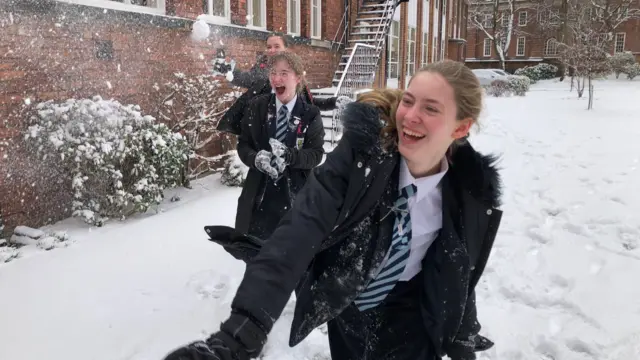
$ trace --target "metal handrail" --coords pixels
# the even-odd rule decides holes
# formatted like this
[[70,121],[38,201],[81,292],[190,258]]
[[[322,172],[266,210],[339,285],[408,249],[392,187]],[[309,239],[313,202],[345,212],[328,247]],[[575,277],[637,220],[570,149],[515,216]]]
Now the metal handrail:
[[376,46],[360,43],[356,43],[354,47],[351,52],[351,53],[344,70],[335,92],[334,96],[338,96],[338,94],[342,86],[344,80],[348,72],[351,63],[358,48],[358,47],[362,47],[367,48],[376,49]]

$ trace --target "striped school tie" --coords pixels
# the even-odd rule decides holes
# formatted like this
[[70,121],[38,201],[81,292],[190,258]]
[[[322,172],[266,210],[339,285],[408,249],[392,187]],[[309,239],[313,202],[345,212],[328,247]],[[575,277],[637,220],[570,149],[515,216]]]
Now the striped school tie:
[[415,185],[411,184],[401,189],[400,195],[395,203],[396,215],[390,253],[387,261],[376,277],[369,283],[364,291],[358,296],[354,302],[360,311],[364,311],[375,307],[381,303],[391,291],[404,271],[406,265],[410,254],[410,242],[412,234],[412,229],[410,216],[408,206],[408,199],[416,193],[417,189]]
[[282,105],[279,111],[276,126],[276,134],[275,138],[280,142],[284,143],[286,138],[288,127],[288,110],[286,106]]

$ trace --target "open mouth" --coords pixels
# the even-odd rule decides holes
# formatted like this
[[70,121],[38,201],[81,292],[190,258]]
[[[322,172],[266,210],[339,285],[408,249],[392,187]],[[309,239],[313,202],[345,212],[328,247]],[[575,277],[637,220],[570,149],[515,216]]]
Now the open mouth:
[[276,94],[281,95],[283,95],[285,93],[286,89],[286,87],[284,86],[276,86],[275,89]]
[[418,141],[426,137],[426,135],[404,128],[402,134],[404,139],[409,141],[412,142]]

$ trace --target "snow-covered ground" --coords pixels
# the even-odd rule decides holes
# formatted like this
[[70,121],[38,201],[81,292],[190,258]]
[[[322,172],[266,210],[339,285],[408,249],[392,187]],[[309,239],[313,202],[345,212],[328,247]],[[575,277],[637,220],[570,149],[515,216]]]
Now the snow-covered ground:
[[[479,150],[501,152],[505,188],[503,221],[492,258],[478,290],[479,317],[485,334],[497,343],[495,347],[482,355],[480,359],[505,360],[624,360],[640,360],[640,288],[637,279],[640,269],[640,146],[637,141],[640,137],[640,81],[619,80],[596,83],[595,110],[586,111],[586,99],[579,100],[563,84],[547,81],[536,84],[526,98],[488,98],[482,130],[471,140]],[[215,176],[196,183],[193,190],[179,190],[182,201],[164,204],[163,211],[92,230],[70,219],[53,228],[68,231],[75,243],[68,247],[49,251],[29,251],[21,258],[0,266],[0,359],[40,360],[45,359],[84,360],[158,360],[173,347],[213,332],[230,312],[229,306],[245,266],[205,239],[204,224],[232,224],[239,190],[220,186]],[[288,332],[293,302],[277,324],[266,349],[265,360],[329,359],[325,335],[318,329],[302,344],[292,350],[287,347]]]

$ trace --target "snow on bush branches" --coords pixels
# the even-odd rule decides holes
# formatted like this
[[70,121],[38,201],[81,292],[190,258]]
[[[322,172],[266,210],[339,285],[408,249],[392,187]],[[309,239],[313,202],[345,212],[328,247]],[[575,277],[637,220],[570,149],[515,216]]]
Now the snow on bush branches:
[[534,66],[525,66],[527,67],[517,69],[514,74],[528,77],[531,81],[531,83],[535,83],[540,80],[550,79],[554,78],[558,70],[557,66],[550,64],[542,63]]
[[235,137],[225,133],[215,131],[218,122],[230,105],[234,101],[242,94],[237,87],[231,89],[227,83],[212,75],[187,76],[181,73],[176,73],[174,81],[166,83],[163,88],[157,87],[160,95],[157,118],[168,124],[173,131],[183,133],[192,151],[189,163],[188,178],[196,178],[202,174],[215,171],[218,166],[217,161],[221,158],[216,154],[225,153],[235,147]]
[[525,96],[529,90],[531,82],[530,78],[526,76],[510,75],[504,78],[494,80],[488,88],[487,93],[492,96],[499,97],[509,95]]
[[167,126],[156,122],[153,117],[142,115],[138,105],[123,105],[116,101],[95,97],[91,99],[70,99],[63,103],[48,101],[37,105],[25,138],[27,144],[43,159],[55,162],[59,171],[70,183],[74,197],[72,207],[73,215],[82,217],[89,223],[100,226],[106,219],[114,217],[123,218],[137,212],[145,212],[150,206],[158,204],[163,198],[163,189],[181,185],[183,171],[189,152],[189,146],[180,134],[172,132]]

